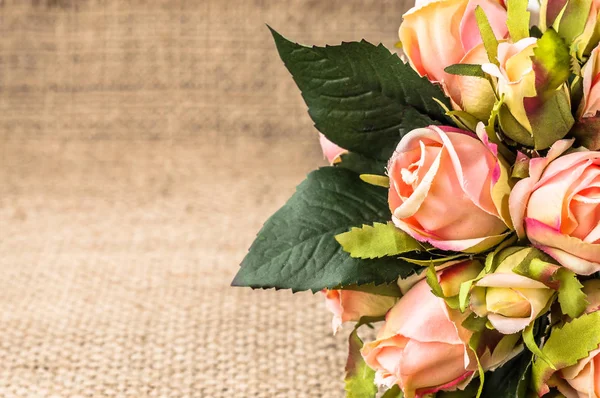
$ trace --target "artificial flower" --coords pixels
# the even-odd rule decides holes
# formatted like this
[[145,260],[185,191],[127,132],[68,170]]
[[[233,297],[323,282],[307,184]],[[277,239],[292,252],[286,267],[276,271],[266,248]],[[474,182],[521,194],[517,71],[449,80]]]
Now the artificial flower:
[[546,157],[531,159],[530,164],[530,176],[518,182],[510,195],[510,210],[514,225],[519,236],[528,238],[534,246],[542,250],[564,266],[581,275],[588,275],[600,270],[600,151],[577,151],[561,156],[572,144],[573,140],[562,140],[553,145]]
[[472,133],[448,127],[431,126],[412,131],[403,138],[389,162],[388,168],[390,180],[389,203],[395,225],[418,240],[429,243],[443,250],[478,252],[488,249],[501,241],[508,229],[503,205],[509,192],[508,177],[502,170],[503,165],[493,145],[482,142]]
[[482,317],[486,316],[493,327],[503,334],[513,334],[521,331],[533,322],[539,316],[544,313],[554,293],[552,289],[540,282],[514,272],[513,269],[523,261],[534,249],[530,247],[517,250],[511,248],[499,253],[498,257],[503,259],[496,270],[477,281],[471,297],[471,306],[475,313]]
[[342,323],[359,321],[363,317],[379,317],[385,315],[390,308],[396,303],[398,298],[351,290],[324,290],[326,307],[333,315],[332,324],[333,332],[336,333],[340,328]]
[[[377,371],[376,383],[390,387],[398,383],[407,398],[433,393],[440,390],[452,390],[468,384],[478,366],[468,345],[472,332],[462,327],[459,321],[465,318],[453,313],[446,305],[444,300],[434,295],[426,281],[422,280],[409,290],[387,314],[385,324],[379,332],[376,340],[365,345],[362,352],[367,364]],[[439,272],[439,282],[448,294],[457,289],[446,285],[458,276],[465,280],[476,275],[482,269],[479,262],[463,262]],[[460,281],[454,280],[452,285],[457,286]]]

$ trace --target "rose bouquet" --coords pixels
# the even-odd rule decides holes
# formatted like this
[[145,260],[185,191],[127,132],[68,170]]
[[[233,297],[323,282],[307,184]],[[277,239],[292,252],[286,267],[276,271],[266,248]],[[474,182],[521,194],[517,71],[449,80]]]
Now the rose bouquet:
[[[272,31],[279,54],[299,87],[319,134],[323,151],[330,164],[309,174],[288,202],[264,224],[234,280],[233,286],[324,292],[327,307],[333,314],[334,332],[345,322],[357,322],[350,336],[345,388],[349,397],[375,397],[382,386],[386,397],[526,397],[531,396],[600,397],[600,116],[600,4],[595,0],[543,0],[537,22],[531,23],[526,0],[424,0],[404,15],[399,34],[404,59],[385,48],[364,41],[324,47],[304,47]],[[356,330],[363,325],[378,327],[377,339],[363,343]]]

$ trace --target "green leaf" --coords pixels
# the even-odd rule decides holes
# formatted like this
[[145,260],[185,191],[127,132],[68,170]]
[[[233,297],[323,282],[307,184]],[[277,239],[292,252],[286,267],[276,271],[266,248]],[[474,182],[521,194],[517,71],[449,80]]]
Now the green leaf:
[[478,352],[478,349],[482,335],[480,331],[479,333],[474,333],[469,341],[469,347],[472,351],[476,359],[478,367],[479,379],[479,387],[477,391],[476,398],[480,398],[482,394],[485,383],[485,373],[480,360]]
[[534,49],[533,65],[536,77],[536,88],[538,95],[558,89],[562,84],[566,82],[571,73],[571,58],[567,44],[564,41],[553,29],[549,29],[543,34],[542,38],[537,41],[537,45]]
[[565,268],[550,262],[552,258],[540,251],[534,248],[528,257],[528,261],[523,262],[513,269],[514,272],[543,283],[549,287],[558,291],[558,300],[563,314],[569,315],[572,319],[582,315],[588,304],[585,293],[582,290],[583,286],[579,281],[575,273]]
[[551,369],[556,370],[556,369],[550,358],[539,348],[535,340],[533,331],[534,327],[534,322],[525,328],[522,334],[523,341],[529,350],[531,352],[541,360],[543,360]]
[[361,174],[360,177],[361,180],[369,184],[381,187],[388,188],[389,188],[390,184],[390,180],[389,177],[385,176],[370,174]]
[[565,268],[561,268],[557,273],[556,277],[560,282],[560,286],[558,292],[558,299],[562,312],[570,317],[575,318],[584,313],[588,304],[589,304],[586,299],[586,295],[582,290],[583,286],[578,279],[575,273]]
[[433,294],[438,297],[443,299],[450,308],[454,309],[458,309],[459,305],[458,296],[446,296],[441,285],[439,283],[435,267],[433,263],[430,263],[427,270],[426,275],[426,280]]
[[569,0],[560,19],[559,26],[558,28],[560,36],[570,43],[576,38],[583,33],[590,11],[592,0]]
[[346,366],[345,389],[347,398],[375,398],[378,390],[374,383],[375,371],[368,367],[363,358],[360,351],[363,346],[363,341],[358,337],[357,328],[355,328],[349,338],[349,353]]
[[383,394],[381,398],[403,398],[403,394],[399,386],[398,385],[394,385],[393,387],[389,389]]
[[335,240],[334,236],[346,231],[353,226],[376,222],[387,222],[391,217],[387,201],[387,190],[364,183],[354,172],[339,167],[325,167],[311,173],[285,205],[268,220],[259,233],[233,282],[232,286],[245,286],[255,288],[270,288],[317,291],[327,288],[357,284],[373,283],[377,284],[390,283],[413,272],[418,267],[396,258],[363,260],[350,257]]
[[[551,98],[545,99],[544,103],[538,106],[536,110],[528,114],[528,117],[533,130],[533,134],[534,146],[536,150],[542,150],[548,148],[557,141],[563,138],[571,129],[575,121],[572,114],[568,95],[561,88],[552,92]],[[537,97],[532,100],[537,100]]]
[[423,250],[423,247],[413,238],[401,230],[395,227],[393,223],[389,222],[386,224],[376,223],[372,226],[364,225],[360,228],[354,227],[349,231],[335,236],[335,238],[345,251],[355,258],[368,259],[379,258],[387,256],[394,256],[409,252]]
[[529,171],[530,159],[527,157],[523,157],[521,158],[516,160],[515,164],[514,164],[512,169],[511,176],[512,178],[523,179],[529,177]]
[[449,100],[445,97],[441,89],[420,76],[408,65],[382,45],[376,46],[365,41],[345,43],[337,46],[317,47],[307,47],[289,41],[275,31],[271,30],[280,55],[301,91],[315,125],[329,140],[350,151],[381,160],[387,160],[392,154],[401,137],[413,129],[448,121],[442,109],[432,98],[438,99],[450,107]]
[[520,40],[529,37],[529,28],[530,14],[527,10],[528,4],[528,0],[511,0],[507,2],[507,25],[511,40],[515,43]]
[[497,57],[498,49],[498,41],[495,35],[487,17],[484,11],[481,6],[477,6],[475,10],[475,15],[478,26],[482,40],[488,56],[489,61],[494,64],[499,66],[499,62]]
[[359,174],[371,174],[382,175],[386,173],[386,162],[377,160],[352,152],[348,152],[341,155],[339,162],[334,165],[337,167],[344,168],[355,172]]
[[482,70],[481,65],[475,64],[455,64],[449,66],[444,69],[446,73],[463,76],[471,76],[485,79],[487,74]]
[[435,257],[428,253],[423,252],[417,255],[413,255],[412,253],[401,256],[399,258],[407,262],[417,265],[421,267],[428,267],[431,263],[435,266],[451,261],[456,260],[463,258],[466,259],[470,255],[462,253],[449,255],[447,256]]
[[[587,357],[590,352],[598,348],[600,344],[600,315],[600,311],[581,316],[566,324],[561,328],[555,327],[552,331],[542,350],[545,354],[558,370],[574,365],[581,359]],[[532,378],[536,391],[540,392],[547,381],[551,377],[554,372],[550,366],[543,360],[537,359],[534,363],[532,369]]]

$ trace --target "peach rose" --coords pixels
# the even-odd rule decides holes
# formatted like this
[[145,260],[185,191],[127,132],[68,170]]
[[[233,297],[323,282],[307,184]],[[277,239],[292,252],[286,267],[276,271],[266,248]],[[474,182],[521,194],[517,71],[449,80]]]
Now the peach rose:
[[530,177],[523,179],[516,184],[510,196],[510,210],[512,219],[519,237],[527,236],[534,246],[547,253],[562,265],[581,275],[587,275],[600,270],[600,152],[590,151],[574,152],[560,157],[572,144],[573,140],[560,140],[554,144],[545,158],[535,158],[530,161]]
[[[524,248],[506,256],[494,273],[488,274],[477,282],[471,296],[471,307],[476,314],[482,317],[487,316],[491,324],[500,332],[504,334],[513,334],[521,331],[537,319],[546,307],[555,292],[542,283],[513,272],[514,268],[524,260],[534,248]],[[502,257],[510,252],[504,251],[499,253],[497,257]]]
[[329,140],[321,133],[319,133],[320,139],[319,139],[323,154],[330,164],[334,164],[340,161],[340,156],[348,151],[340,147]]
[[358,321],[363,317],[379,317],[385,315],[390,308],[399,300],[395,297],[378,295],[359,291],[347,290],[324,290],[326,301],[326,308],[333,314],[332,325],[334,335],[344,322]]
[[475,16],[475,10],[477,6],[481,6],[489,20],[496,37],[503,38],[507,35],[506,19],[507,15],[506,10],[500,2],[492,0],[438,0],[436,1],[421,1],[404,15],[399,31],[399,36],[403,46],[403,50],[413,68],[422,76],[426,76],[431,82],[440,82],[447,92],[460,96],[451,83],[453,76],[446,73],[444,69],[451,65],[459,63],[467,53],[482,41]]
[[507,206],[509,189],[505,163],[497,155],[496,146],[487,142],[487,136],[479,130],[483,142],[471,133],[449,127],[431,126],[410,131],[400,142],[388,165],[388,172],[390,180],[389,203],[395,225],[419,241],[427,242],[443,250],[478,252],[491,248],[503,239],[508,228],[506,222],[510,223]]
[[[548,384],[557,387],[560,392],[567,398],[579,398],[600,397],[600,348],[590,352],[586,358],[582,359],[576,364],[561,370],[551,378]],[[585,283],[583,291],[587,294],[587,298],[590,303],[586,312],[589,313],[600,310],[600,280],[592,280]]]
[[[406,397],[410,398],[441,390],[454,389],[464,382],[468,383],[476,368],[468,343],[472,333],[458,324],[453,323],[448,309],[444,301],[434,295],[426,281],[422,280],[409,290],[387,314],[385,324],[378,334],[377,340],[366,344],[362,350],[362,354],[367,364],[377,371],[376,380],[378,384],[390,387],[397,384],[401,387]],[[439,273],[440,284],[444,284],[445,278],[453,272],[461,272],[471,266],[471,262],[464,262]]]
[[598,84],[600,80],[600,64],[599,56],[600,46],[595,48],[594,48],[588,60],[582,69],[583,81],[583,99],[581,102],[578,112],[579,118],[595,117],[598,111],[600,111],[600,84]]
[[[376,383],[389,387],[397,384],[402,389],[406,398],[420,397],[443,390],[453,390],[464,388],[472,378],[477,368],[476,356],[467,345],[473,333],[461,325],[470,314],[448,308],[444,300],[434,295],[426,280],[421,280],[409,290],[387,314],[385,324],[379,332],[376,340],[365,344],[362,350],[362,354],[367,364],[376,371]],[[476,277],[483,267],[480,262],[471,260],[456,263],[437,273],[440,286],[446,296],[458,295],[461,283]],[[492,336],[488,335],[481,339],[482,345],[479,352],[484,369],[491,370],[505,362],[514,354],[512,348],[502,351],[496,350],[499,335]],[[494,347],[494,354],[489,353]]]

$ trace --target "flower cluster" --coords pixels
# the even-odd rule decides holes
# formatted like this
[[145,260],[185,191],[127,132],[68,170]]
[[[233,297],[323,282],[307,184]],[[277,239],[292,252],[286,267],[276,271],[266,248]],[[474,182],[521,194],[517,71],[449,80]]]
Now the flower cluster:
[[[240,286],[324,291],[327,307],[333,314],[334,333],[346,322],[357,322],[351,337],[345,387],[351,396],[375,397],[377,386],[389,389],[385,396],[426,397],[452,392],[458,397],[521,397],[563,394],[566,398],[600,397],[600,115],[600,4],[595,0],[542,0],[538,21],[531,21],[526,0],[420,0],[404,17],[398,33],[406,63],[382,47],[363,42],[323,48],[300,46],[273,32],[280,54],[301,90],[320,135],[320,144],[330,165],[311,174],[288,203],[266,223],[233,283]],[[363,343],[356,332],[361,325],[380,323],[376,340]]]

